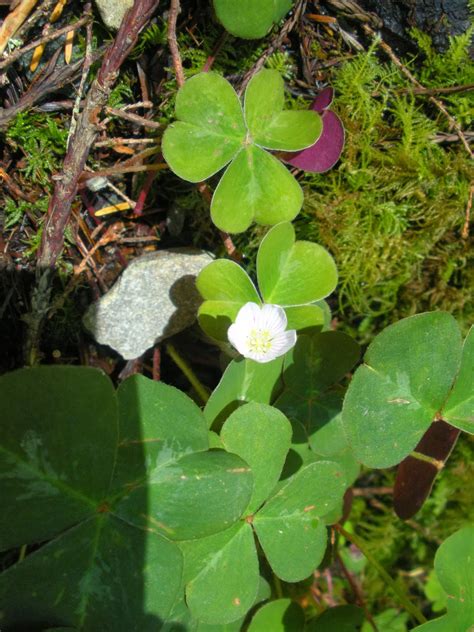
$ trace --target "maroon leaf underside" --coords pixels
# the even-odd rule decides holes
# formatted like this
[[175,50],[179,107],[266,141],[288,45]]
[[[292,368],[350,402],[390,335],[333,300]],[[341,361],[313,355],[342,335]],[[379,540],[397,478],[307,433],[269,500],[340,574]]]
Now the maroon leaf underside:
[[310,108],[311,109],[321,114],[331,105],[334,97],[334,91],[332,87],[326,87],[316,96]]
[[[394,508],[396,513],[401,519],[406,520],[410,518],[420,510],[431,491],[435,479],[440,469],[433,464],[408,455],[399,465],[394,488]],[[444,421],[440,420],[433,423],[422,438],[415,449],[415,451],[443,463],[447,460],[455,445],[460,431]]]
[[285,153],[284,160],[289,164],[305,171],[316,173],[322,173],[327,171],[335,165],[340,157],[344,146],[345,136],[343,124],[337,115],[330,110],[326,110],[322,114],[323,129],[321,135],[314,145],[297,153]]

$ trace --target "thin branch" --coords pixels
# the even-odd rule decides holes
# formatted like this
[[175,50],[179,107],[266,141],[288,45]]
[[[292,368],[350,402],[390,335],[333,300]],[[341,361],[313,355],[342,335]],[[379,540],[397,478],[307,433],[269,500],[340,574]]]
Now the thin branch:
[[303,15],[306,8],[307,0],[298,0],[295,5],[291,16],[286,21],[276,37],[249,71],[245,75],[238,91],[238,95],[242,95],[248,82],[264,65],[268,57],[278,50],[291,31],[292,31]]
[[[105,108],[106,113],[115,116],[122,118],[126,120],[142,126],[147,127],[154,129],[158,129],[162,127],[160,123],[146,118],[133,113],[128,112],[121,109],[114,108],[110,107]],[[105,124],[105,121],[102,123]]]
[[168,43],[172,59],[178,87],[182,87],[184,85],[185,81],[184,73],[176,35],[177,18],[180,11],[180,0],[171,0],[168,19]]
[[468,240],[469,235],[470,215],[473,201],[474,189],[474,185],[471,185],[469,195],[467,206],[466,205],[465,222],[461,234],[462,239]]
[[71,122],[67,142],[67,147],[69,147],[70,142],[75,133],[83,95],[85,88],[87,77],[92,64],[93,53],[92,46],[93,33],[92,30],[92,8],[91,3],[87,3],[85,9],[85,13],[89,20],[86,30],[86,46],[84,64],[83,64],[80,84],[78,89],[71,116]]
[[135,44],[139,34],[157,7],[160,0],[135,0],[133,7],[126,14],[115,39],[106,52],[100,69],[89,90],[83,110],[78,118],[76,131],[70,142],[63,164],[63,171],[55,186],[43,232],[38,261],[39,268],[53,267],[63,247],[65,230],[71,213],[71,205],[76,193],[80,177],[84,169],[87,158],[98,133],[99,114],[106,104],[122,64]]
[[379,632],[376,624],[373,617],[368,609],[361,587],[358,581],[350,572],[344,562],[340,554],[336,552],[336,559],[354,594],[357,603],[364,611],[365,615],[375,632]]

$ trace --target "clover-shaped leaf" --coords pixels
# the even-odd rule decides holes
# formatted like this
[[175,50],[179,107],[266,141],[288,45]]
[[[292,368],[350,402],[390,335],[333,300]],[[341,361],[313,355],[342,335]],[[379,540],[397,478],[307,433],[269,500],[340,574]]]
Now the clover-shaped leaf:
[[226,450],[239,455],[250,465],[254,478],[253,494],[245,512],[250,514],[255,512],[267,498],[277,483],[291,442],[291,425],[283,414],[279,410],[267,405],[251,402],[232,413],[222,428],[221,437]]
[[447,538],[440,546],[435,556],[434,567],[439,581],[447,596],[447,613],[443,616],[418,626],[415,632],[445,632],[449,631],[464,632],[471,632],[474,619],[474,566],[473,562],[474,540],[474,527],[465,527]]
[[180,543],[185,559],[186,602],[191,612],[196,619],[210,624],[229,623],[245,615],[253,604],[257,594],[259,579],[259,563],[252,530],[249,524],[242,521],[225,531],[203,539]]
[[472,332],[468,335],[463,350],[460,330],[455,320],[450,314],[442,312],[431,312],[410,317],[388,327],[378,335],[369,347],[365,357],[365,364],[357,369],[345,397],[343,412],[343,423],[352,448],[358,460],[368,466],[382,468],[397,464],[413,450],[433,422],[438,419],[444,419],[457,428],[472,432],[474,415],[472,408],[472,363]]
[[[257,257],[257,278],[263,302],[282,305],[285,309],[288,321],[288,328],[300,330],[317,328],[321,329],[328,323],[328,308],[322,300],[335,289],[337,282],[337,271],[334,261],[329,253],[319,245],[308,241],[295,241],[294,229],[290,223],[284,222],[270,229],[260,245]],[[196,280],[196,285],[204,301],[199,310],[198,316],[200,325],[208,335],[218,340],[226,340],[228,328],[234,320],[241,307],[247,302],[254,302],[260,304],[262,300],[252,282],[244,270],[236,263],[226,260],[220,260],[212,262],[201,271]]]
[[274,227],[266,234],[259,247],[257,258],[257,272],[259,288],[265,302],[278,304],[283,306],[304,305],[314,302],[326,297],[335,289],[337,282],[337,268],[331,255],[320,245],[307,241],[296,241],[294,229],[291,224],[285,222]]
[[239,99],[231,85],[217,73],[209,72],[196,75],[187,81],[177,93],[175,111],[177,120],[167,128],[163,138],[163,151],[165,158],[175,173],[184,180],[199,182],[208,178],[229,163],[240,150],[245,139],[246,129],[242,110]]
[[326,548],[327,536],[325,524],[321,518],[330,512],[341,500],[346,488],[344,475],[339,465],[329,461],[319,461],[301,468],[294,476],[287,480],[254,517],[253,525],[266,556],[274,572],[284,581],[295,582],[308,577],[321,561]]
[[[89,368],[53,366],[22,370],[0,377],[0,405],[2,412],[0,463],[2,474],[2,511],[0,517],[0,550],[50,540],[0,575],[0,608],[3,625],[29,628],[51,625],[121,630],[144,629],[166,619],[180,595],[182,584],[182,554],[172,539],[200,537],[227,529],[241,516],[252,495],[252,478],[248,465],[239,457],[221,450],[208,452],[208,427],[198,407],[178,389],[137,376],[127,379],[116,394],[109,380],[100,372]],[[201,511],[204,503],[210,510],[208,515]],[[127,608],[123,608],[123,595],[127,593]]]
[[[294,476],[283,482],[278,482],[290,443],[291,425],[281,412],[265,404],[248,403],[233,412],[222,427],[221,438],[225,448],[239,456],[249,464],[254,472],[255,485],[253,494],[244,516],[239,523],[226,531],[207,538],[185,542],[180,545],[184,553],[187,602],[195,618],[210,623],[227,623],[240,617],[253,604],[258,583],[257,554],[254,539],[256,535],[273,570],[282,580],[298,581],[307,577],[321,561],[325,551],[327,539],[324,516],[340,503],[346,487],[344,475],[339,465],[330,461],[312,463],[302,469]],[[217,593],[222,606],[210,606],[211,596]],[[229,589],[223,585],[228,572],[231,578]]]
[[257,610],[250,623],[248,628],[248,632],[285,632],[302,632],[305,628],[305,615],[303,610],[299,604],[290,600],[291,599],[278,599],[267,603]]
[[216,189],[211,204],[211,215],[214,222],[221,229],[230,232],[243,232],[253,221],[266,225],[294,219],[301,207],[303,199],[301,187],[281,162],[264,149],[295,151],[312,145],[321,133],[322,127],[319,115],[312,111],[284,111],[284,83],[278,72],[271,70],[262,70],[253,77],[247,87],[245,98],[245,116],[236,93],[226,80],[214,72],[201,73],[188,80],[178,93],[176,101],[176,121],[166,129],[162,142],[163,154],[171,169],[182,178],[195,183],[206,179],[230,163]]
[[247,39],[256,39],[265,36],[274,23],[276,23],[288,12],[292,5],[292,0],[260,0],[256,3],[255,0],[240,0],[238,4],[233,0],[214,0],[214,7],[218,18],[228,32],[236,36]]

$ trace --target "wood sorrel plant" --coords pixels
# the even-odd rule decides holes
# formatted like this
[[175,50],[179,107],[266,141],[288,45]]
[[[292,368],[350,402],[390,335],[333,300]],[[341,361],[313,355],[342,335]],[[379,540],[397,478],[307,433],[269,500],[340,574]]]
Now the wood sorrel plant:
[[[267,577],[281,593],[280,579],[289,583],[307,579],[326,556],[329,526],[358,545],[370,561],[370,550],[343,528],[347,509],[343,497],[358,476],[360,465],[383,468],[401,463],[396,508],[400,516],[420,507],[438,470],[461,430],[473,433],[474,336],[471,331],[463,343],[455,320],[447,313],[419,314],[389,327],[374,340],[346,390],[344,382],[359,360],[360,348],[349,336],[329,329],[330,313],[324,299],[336,289],[338,271],[330,254],[318,244],[296,240],[291,222],[301,208],[302,192],[296,180],[270,151],[302,152],[284,159],[297,166],[322,172],[336,161],[343,143],[342,125],[328,109],[333,95],[326,92],[309,112],[283,110],[283,83],[277,72],[261,71],[248,83],[243,110],[231,84],[215,73],[202,73],[189,80],[176,96],[177,119],[163,135],[163,155],[177,175],[196,183],[227,167],[212,199],[211,216],[217,227],[232,232],[244,231],[253,221],[273,226],[262,240],[257,257],[257,288],[242,267],[225,259],[214,261],[200,273],[196,284],[204,300],[197,317],[205,333],[224,342],[241,309],[250,302],[260,311],[271,304],[291,333],[292,348],[266,363],[243,358],[231,361],[203,410],[178,389],[136,375],[124,381],[117,390],[102,372],[86,367],[42,367],[22,370],[0,377],[2,508],[0,515],[0,550],[21,549],[20,559],[0,574],[0,628],[7,630],[75,629],[84,631],[229,630],[314,632],[358,628],[367,614],[355,607],[330,608],[316,617],[288,599],[271,600],[250,617],[250,610],[271,596]],[[439,550],[434,564],[442,587],[452,600],[443,618],[423,625],[419,629],[467,632],[474,619],[472,563],[473,530],[467,527],[449,537]],[[242,15],[236,17],[234,3],[215,0],[216,13],[232,32],[263,33],[289,8],[286,0],[242,4]],[[383,569],[378,570],[416,623],[424,623],[424,616]],[[333,142],[332,152],[322,155],[318,138],[323,128],[324,143]],[[452,442],[439,447],[440,426]],[[410,472],[422,472],[413,486]]]
[[162,147],[164,157],[171,169],[180,177],[191,182],[200,182],[210,177],[228,165],[214,193],[211,204],[211,217],[216,226],[227,232],[236,233],[246,230],[253,221],[266,226],[295,218],[302,207],[303,193],[298,183],[280,161],[267,150],[298,151],[314,144],[322,130],[321,117],[314,111],[284,111],[284,83],[278,71],[262,70],[252,78],[246,89],[243,110],[237,95],[229,83],[215,72],[201,73],[188,80],[178,93],[176,99],[176,122],[170,125],[163,136]]

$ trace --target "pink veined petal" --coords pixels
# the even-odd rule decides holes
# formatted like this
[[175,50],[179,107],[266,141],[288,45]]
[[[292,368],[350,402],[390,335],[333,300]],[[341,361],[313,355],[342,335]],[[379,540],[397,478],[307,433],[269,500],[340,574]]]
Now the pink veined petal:
[[235,322],[236,326],[246,328],[244,329],[249,330],[257,326],[256,324],[260,315],[260,311],[261,309],[259,305],[253,302],[248,302],[241,307],[238,313]]
[[285,330],[287,325],[287,317],[284,309],[279,306],[270,304],[264,304],[260,313],[260,317],[257,322],[257,326],[262,329],[268,330],[271,333],[272,337]]
[[296,330],[289,330],[280,333],[275,336],[272,341],[272,352],[275,354],[274,357],[278,357],[288,352],[295,344],[297,339]]

